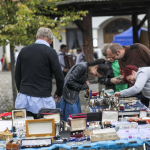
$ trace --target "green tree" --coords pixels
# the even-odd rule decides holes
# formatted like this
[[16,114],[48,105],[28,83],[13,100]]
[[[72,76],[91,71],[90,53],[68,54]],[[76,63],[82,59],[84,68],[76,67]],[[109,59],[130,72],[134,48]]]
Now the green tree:
[[33,1],[27,0],[0,0],[0,45],[5,45],[10,44],[11,62],[12,85],[13,91],[13,101],[15,102],[16,97],[17,95],[17,91],[15,86],[14,75],[14,49],[16,45],[21,45],[25,46],[35,42],[35,36],[38,28],[42,26],[50,28],[55,36],[60,39],[60,35],[61,27],[67,26],[69,22],[75,21],[76,20],[80,20],[86,15],[87,11],[76,11],[75,8],[70,7],[61,9],[59,9],[57,4],[62,2],[60,1],[62,0],[31,0]]

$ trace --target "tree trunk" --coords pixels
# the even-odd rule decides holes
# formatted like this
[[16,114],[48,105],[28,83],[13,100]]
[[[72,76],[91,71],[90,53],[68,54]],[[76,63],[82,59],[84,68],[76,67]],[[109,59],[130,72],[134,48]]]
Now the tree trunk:
[[15,70],[14,63],[15,65],[14,58],[14,46],[12,45],[10,45],[10,49],[11,59],[11,70],[12,84],[13,98],[13,108],[15,106],[15,102],[17,95],[17,91],[15,81]]

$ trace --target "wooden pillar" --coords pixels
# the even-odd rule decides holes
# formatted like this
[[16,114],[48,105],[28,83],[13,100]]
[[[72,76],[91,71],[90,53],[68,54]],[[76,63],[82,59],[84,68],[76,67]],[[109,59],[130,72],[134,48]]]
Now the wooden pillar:
[[148,32],[149,44],[149,49],[150,47],[150,7],[148,7],[147,10],[147,14],[148,26]]
[[86,17],[83,18],[83,22],[84,30],[83,34],[85,47],[86,51],[85,50],[86,57],[86,61],[88,62],[93,61],[93,46],[92,31],[92,15],[90,11],[89,12],[86,16]]
[[138,23],[137,14],[133,14],[132,16],[132,20],[133,34],[133,43],[138,43],[139,42],[138,35]]

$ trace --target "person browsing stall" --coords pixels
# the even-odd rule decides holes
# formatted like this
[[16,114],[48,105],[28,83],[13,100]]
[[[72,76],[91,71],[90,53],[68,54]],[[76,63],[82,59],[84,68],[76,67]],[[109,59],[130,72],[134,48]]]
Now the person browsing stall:
[[103,56],[105,56],[106,60],[106,64],[108,67],[109,68],[107,73],[107,77],[100,77],[98,78],[98,82],[103,85],[105,85],[105,89],[107,90],[108,89],[112,89],[116,92],[120,92],[120,91],[128,88],[128,85],[122,82],[122,78],[123,76],[121,75],[122,71],[120,68],[118,61],[119,60],[116,60],[112,58],[110,58],[107,54],[107,46],[105,46],[102,51]]
[[65,78],[63,90],[63,97],[61,101],[59,102],[57,102],[56,106],[57,108],[61,108],[63,115],[63,120],[67,121],[69,114],[74,114],[81,113],[81,108],[79,95],[80,91],[88,89],[89,87],[88,75],[90,75],[94,77],[101,77],[106,75],[107,73],[107,67],[104,59],[99,59],[93,62],[83,62],[73,66],[69,71],[66,76]]
[[61,100],[63,86],[64,82],[64,78],[58,58],[58,56],[56,52],[53,48],[50,47],[52,40],[53,35],[51,30],[47,28],[42,27],[38,29],[36,36],[36,42],[23,48],[22,49],[18,56],[16,66],[15,75],[15,79],[18,92],[18,95],[15,102],[15,108],[26,108],[27,112],[27,116],[32,116],[36,119],[37,118],[37,114],[42,107],[49,108],[56,108],[55,104],[55,100],[53,98],[51,94],[52,90],[52,74],[54,73],[56,80],[56,91],[54,97],[55,99],[56,97],[56,102]]
[[60,61],[62,72],[63,70],[64,77],[65,77],[67,73],[69,70],[70,69],[67,69],[65,65],[64,56],[66,55],[67,49],[66,45],[62,44],[60,47],[60,51],[58,53],[59,63]]
[[130,83],[134,84],[133,86],[125,90],[119,91],[121,92],[116,92],[114,95],[118,97],[128,97],[136,94],[140,92],[142,92],[143,96],[147,98],[145,100],[141,100],[142,103],[146,105],[145,106],[149,107],[150,93],[150,67],[144,67],[138,68],[135,66],[129,65],[125,67],[124,74],[124,82],[126,83]]
[[76,60],[76,64],[83,62],[86,62],[85,47],[85,45],[82,45],[81,48],[81,53],[77,56]]
[[119,64],[121,69],[124,70],[127,65],[135,65],[137,67],[143,67],[150,66],[150,49],[143,45],[144,44],[136,43],[135,44],[128,46],[121,46],[120,44],[116,43],[112,43],[105,46],[107,46],[107,53],[108,57],[115,59],[115,60],[119,60]]

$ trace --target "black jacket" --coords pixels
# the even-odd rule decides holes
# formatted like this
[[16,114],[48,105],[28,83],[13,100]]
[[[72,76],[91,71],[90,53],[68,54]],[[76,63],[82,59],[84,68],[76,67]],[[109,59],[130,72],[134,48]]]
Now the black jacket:
[[49,97],[51,96],[52,86],[52,74],[54,73],[56,80],[56,87],[57,85],[56,95],[61,96],[64,82],[64,77],[61,68],[56,51],[50,47],[47,46],[43,44],[32,44],[22,48],[22,49],[18,56],[17,61],[15,73],[15,75],[16,85],[19,93],[25,94],[29,96],[38,97]]
[[79,92],[82,90],[88,89],[89,88],[87,84],[86,83],[86,82],[88,78],[88,67],[86,62],[81,62],[83,63],[80,63],[76,65],[75,65],[70,69],[65,78],[63,90],[63,96],[66,102],[67,102],[73,105],[77,100],[79,95]]
[[100,77],[98,78],[98,82],[103,85],[105,85],[105,89],[113,89],[115,92],[115,86],[112,82],[111,84],[111,80],[110,82],[111,78],[115,77],[114,76],[112,67],[110,62],[108,61],[106,61],[106,65],[107,65],[109,69],[108,70],[106,79],[105,77]]

